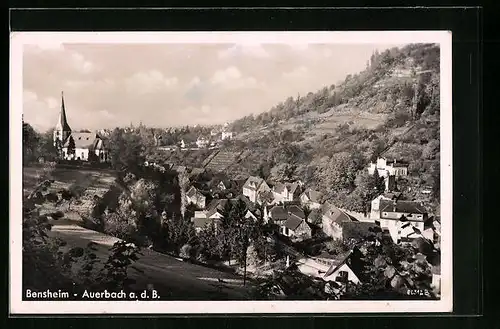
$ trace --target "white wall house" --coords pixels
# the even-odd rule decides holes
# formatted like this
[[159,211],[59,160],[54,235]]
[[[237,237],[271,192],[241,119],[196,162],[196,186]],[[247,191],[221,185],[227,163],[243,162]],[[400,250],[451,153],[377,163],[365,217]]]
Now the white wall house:
[[393,176],[397,177],[402,176],[408,176],[408,165],[404,163],[398,162],[395,160],[389,160],[383,157],[377,159],[376,163],[370,163],[368,169],[368,173],[372,176],[377,169],[379,176],[384,177]]
[[405,223],[410,223],[415,228],[421,232],[424,231],[425,222],[427,219],[427,212],[423,206],[420,203],[412,201],[398,201],[381,199],[379,202],[379,208],[380,216],[379,214],[380,225],[382,229],[388,229],[394,241],[399,242],[401,238],[402,230]]
[[222,140],[227,140],[225,139],[231,140],[233,137],[233,132],[229,132],[223,131],[221,137]]
[[267,183],[261,178],[253,176],[250,176],[245,183],[243,187],[243,195],[247,197],[251,202],[256,203],[258,198],[259,193],[263,192],[267,192],[271,190]]

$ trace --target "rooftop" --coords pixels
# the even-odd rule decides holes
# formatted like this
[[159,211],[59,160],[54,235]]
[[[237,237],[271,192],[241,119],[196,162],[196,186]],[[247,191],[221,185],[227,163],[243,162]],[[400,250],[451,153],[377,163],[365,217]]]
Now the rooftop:
[[419,214],[426,214],[427,212],[420,202],[412,201],[406,201],[398,200],[400,201],[384,200],[382,199],[380,202],[380,212],[396,212],[400,213]]

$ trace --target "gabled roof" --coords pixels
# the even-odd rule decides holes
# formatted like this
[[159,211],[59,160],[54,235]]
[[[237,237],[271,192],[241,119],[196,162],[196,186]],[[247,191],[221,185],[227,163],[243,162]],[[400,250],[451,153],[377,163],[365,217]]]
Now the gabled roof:
[[351,221],[351,219],[348,215],[341,211],[341,210],[330,203],[329,204],[328,202],[323,205],[322,209],[323,215],[324,216],[333,222],[340,223],[347,221]]
[[257,190],[264,181],[262,178],[253,176],[250,176],[246,181],[243,187],[244,188]]
[[303,219],[293,214],[289,214],[288,218],[284,224],[283,225],[287,228],[293,231],[295,231],[304,221]]
[[219,184],[223,184],[226,189],[228,189],[232,187],[232,185],[233,185],[231,180],[227,179],[220,179],[218,180],[217,181],[216,186],[221,185]]
[[99,143],[100,139],[100,137],[95,133],[91,133],[73,132],[68,138],[64,144],[64,147],[68,147],[70,139],[73,138],[73,139],[75,143],[75,148],[88,149],[93,149],[97,146],[98,146],[102,147],[102,143]]
[[203,195],[196,187],[192,186],[191,187],[186,193],[187,196],[189,197],[193,197],[197,194]]
[[209,225],[212,221],[212,219],[205,217],[206,218],[200,217],[201,218],[194,217],[193,220],[193,226],[196,228],[203,228]]
[[308,221],[311,223],[316,223],[321,222],[321,217],[322,215],[320,210],[318,209],[314,209],[309,213],[308,217]]
[[299,186],[299,184],[295,182],[293,183],[282,183],[278,182],[273,188],[274,191],[279,194],[282,194],[287,188],[288,192],[292,194],[296,192],[296,191]]
[[293,183],[287,183],[286,186],[288,190],[291,194],[294,194],[297,190],[299,186],[299,184],[295,182]]
[[419,202],[411,201],[398,201],[386,200],[382,199],[380,202],[380,212],[396,212],[400,213],[421,214],[426,214],[427,212],[423,206]]
[[280,221],[281,220],[286,220],[288,217],[288,213],[284,206],[275,206],[270,209],[269,213],[272,219],[276,221],[276,220]]
[[320,203],[320,202],[322,195],[320,192],[307,188],[303,193],[311,202]]
[[303,210],[303,209],[296,205],[288,205],[290,206],[285,206],[285,210],[289,213],[293,214],[298,217],[302,219],[305,219],[305,214]]
[[352,250],[347,253],[336,259],[331,266],[325,273],[323,277],[324,278],[325,278],[331,275],[337,271],[343,265],[347,263],[347,261],[351,256],[353,251]]

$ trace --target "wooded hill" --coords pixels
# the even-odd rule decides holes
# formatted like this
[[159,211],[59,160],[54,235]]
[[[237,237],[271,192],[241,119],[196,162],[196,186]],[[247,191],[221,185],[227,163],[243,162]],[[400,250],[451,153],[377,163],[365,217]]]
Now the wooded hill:
[[252,174],[273,180],[301,179],[308,186],[324,192],[326,197],[349,209],[361,211],[366,207],[365,203],[371,196],[360,190],[366,180],[366,164],[382,155],[410,163],[410,178],[398,182],[401,190],[405,190],[406,198],[413,199],[424,197],[417,192],[427,187],[433,190],[430,201],[435,207],[439,199],[439,145],[440,79],[439,46],[432,44],[412,44],[401,48],[392,48],[372,55],[366,69],[358,74],[349,75],[340,84],[327,86],[316,92],[311,92],[304,96],[290,97],[268,111],[255,116],[248,116],[232,123],[231,127],[238,137],[227,148],[243,151],[242,159],[234,169],[235,174]]

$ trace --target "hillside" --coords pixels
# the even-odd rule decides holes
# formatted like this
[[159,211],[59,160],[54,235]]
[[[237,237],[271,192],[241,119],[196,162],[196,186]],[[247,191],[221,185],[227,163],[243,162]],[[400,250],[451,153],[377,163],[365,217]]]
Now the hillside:
[[414,192],[429,186],[434,190],[429,202],[436,204],[439,196],[439,46],[431,44],[413,44],[400,48],[387,49],[381,53],[374,53],[367,68],[358,74],[347,76],[344,81],[335,85],[327,86],[316,92],[311,92],[304,96],[290,97],[268,111],[255,116],[247,116],[230,124],[238,137],[227,147],[234,151],[243,151],[240,163],[234,169],[235,173],[253,174],[272,179],[302,179],[306,185],[323,191],[327,197],[347,208],[362,210],[362,203],[352,200],[356,194],[364,194],[356,190],[361,183],[367,163],[381,155],[410,162],[410,177],[406,180],[399,182],[402,189],[412,188],[407,197],[411,199],[422,197]]

